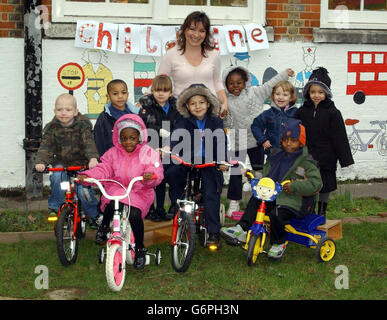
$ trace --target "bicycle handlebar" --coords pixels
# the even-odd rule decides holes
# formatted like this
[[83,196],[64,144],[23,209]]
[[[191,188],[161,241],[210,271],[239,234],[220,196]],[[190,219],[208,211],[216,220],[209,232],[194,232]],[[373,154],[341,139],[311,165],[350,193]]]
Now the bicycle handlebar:
[[84,166],[77,166],[59,167],[54,167],[46,166],[44,170],[45,171],[38,171],[34,168],[33,167],[33,172],[44,173],[54,172],[69,171],[80,171],[88,169],[88,166],[86,165],[82,165]]
[[[144,181],[143,176],[137,176],[131,180],[127,188],[123,187],[120,183],[114,180],[107,179],[103,179],[99,180],[92,178],[85,178],[84,181],[85,182],[97,185],[101,192],[105,197],[106,198],[110,200],[121,200],[127,197],[131,191],[133,184],[138,181]],[[127,192],[123,195],[115,196],[112,196],[108,194],[100,181],[105,181],[114,182],[120,185]],[[153,174],[151,178],[152,180],[157,179],[157,175]],[[77,183],[78,182],[80,180],[76,179]]]

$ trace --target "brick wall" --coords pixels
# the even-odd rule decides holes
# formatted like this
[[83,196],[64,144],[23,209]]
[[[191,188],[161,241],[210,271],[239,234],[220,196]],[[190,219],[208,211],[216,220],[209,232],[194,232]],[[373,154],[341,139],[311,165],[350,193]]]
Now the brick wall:
[[[0,0],[0,37],[20,38],[24,37],[24,0]],[[51,21],[51,0],[42,0],[42,5],[47,6],[49,14],[49,21]]]
[[8,37],[19,38],[23,37],[24,21],[24,0],[0,0],[0,37]]
[[274,27],[274,40],[277,41],[285,40],[292,41],[311,41],[313,37],[313,27],[320,27],[320,0],[267,0],[266,5],[266,17],[267,25]]

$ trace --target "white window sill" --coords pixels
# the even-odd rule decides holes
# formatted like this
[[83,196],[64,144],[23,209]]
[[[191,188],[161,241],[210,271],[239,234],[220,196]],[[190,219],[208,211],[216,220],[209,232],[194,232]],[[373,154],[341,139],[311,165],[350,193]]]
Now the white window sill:
[[341,43],[364,44],[387,44],[387,34],[386,30],[366,30],[350,29],[333,29],[313,28],[313,43]]

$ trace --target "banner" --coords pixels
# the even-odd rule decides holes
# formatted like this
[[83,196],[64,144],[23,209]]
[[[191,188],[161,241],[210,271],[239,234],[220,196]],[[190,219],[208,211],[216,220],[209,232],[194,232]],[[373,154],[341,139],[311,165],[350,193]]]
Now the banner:
[[[130,24],[117,24],[101,22],[89,20],[78,20],[77,25],[75,39],[75,47],[97,49],[115,52],[122,54],[130,54],[148,56],[160,56],[165,55],[166,51],[177,45],[177,37],[179,26],[140,25]],[[215,26],[211,27],[215,48],[219,51],[221,55],[227,55],[232,53],[261,50],[270,48],[266,32],[262,25],[254,24],[247,25],[231,25]]]

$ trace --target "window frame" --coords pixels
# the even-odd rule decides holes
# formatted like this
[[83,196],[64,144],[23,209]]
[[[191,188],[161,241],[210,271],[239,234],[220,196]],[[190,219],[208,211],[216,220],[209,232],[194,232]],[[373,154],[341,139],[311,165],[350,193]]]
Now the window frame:
[[[213,25],[218,24],[236,24],[252,22],[259,24],[265,25],[266,11],[266,0],[247,0],[248,5],[246,8],[242,7],[232,7],[232,12],[230,15],[230,7],[221,7],[215,6],[210,8],[202,6],[189,6],[169,5],[169,0],[149,0],[148,4],[97,3],[69,2],[65,0],[52,0],[52,21],[61,23],[66,22],[75,22],[78,20],[98,20],[121,23],[129,23],[128,18],[130,18],[130,23],[174,24],[180,24],[188,14],[196,10],[204,10],[210,17]],[[109,12],[108,17],[105,12]],[[122,7],[125,6],[125,11]]]
[[320,28],[352,29],[387,29],[387,11],[372,11],[332,10],[328,10],[329,0],[321,0]]

